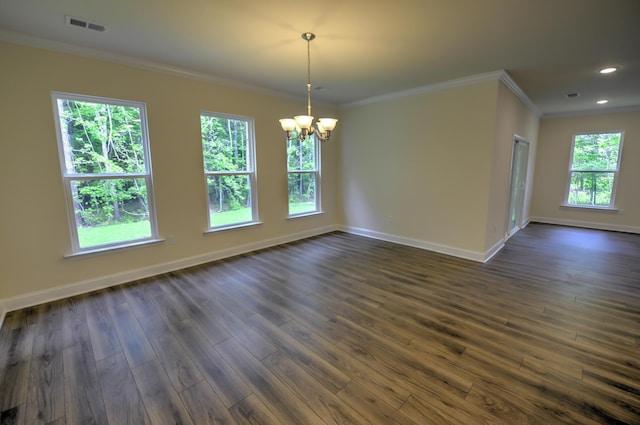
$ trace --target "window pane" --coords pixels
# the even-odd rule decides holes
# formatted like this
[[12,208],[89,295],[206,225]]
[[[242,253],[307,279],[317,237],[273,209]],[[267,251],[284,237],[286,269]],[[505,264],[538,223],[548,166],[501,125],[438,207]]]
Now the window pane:
[[208,207],[209,229],[251,223],[257,220],[256,195],[253,191],[252,185],[255,180],[255,165],[254,156],[255,142],[253,134],[253,118],[209,112],[204,112],[200,114],[204,170],[209,202]]
[[315,145],[315,137],[309,137],[303,140],[292,137],[292,139],[287,142],[287,162],[289,171],[308,170],[316,170]]
[[583,134],[575,136],[572,166],[572,170],[617,170],[620,144],[621,138],[621,133],[599,133],[597,134]]
[[73,251],[78,252],[95,247],[115,247],[135,241],[147,240],[157,237],[152,194],[152,185],[145,106],[141,103],[53,92],[55,104],[54,113],[58,132],[57,137],[64,183],[67,188],[67,202],[69,214],[74,218],[75,226],[71,230],[73,238]]
[[203,149],[204,167],[206,172],[225,171],[247,171],[249,166],[248,159],[247,145],[248,135],[248,122],[244,120],[211,116],[205,115],[201,115],[201,129]]
[[113,243],[143,239],[151,237],[152,233],[150,221],[146,181],[142,178],[131,179],[71,180],[70,185],[74,207],[74,212],[80,248],[84,248]]
[[580,205],[605,206],[609,206],[611,202],[611,198],[615,173],[611,172],[572,172],[568,202],[569,204]]
[[316,173],[288,173],[289,215],[309,212],[317,211],[316,198]]
[[57,98],[61,136],[64,154],[66,175],[79,174],[142,173],[146,172],[144,150],[142,137],[141,108],[134,106],[127,106],[105,103],[96,103],[69,99]]
[[207,180],[209,203],[209,207],[210,227],[215,227],[248,222],[253,221],[250,195],[251,191],[249,175],[220,175],[218,176],[208,176]]

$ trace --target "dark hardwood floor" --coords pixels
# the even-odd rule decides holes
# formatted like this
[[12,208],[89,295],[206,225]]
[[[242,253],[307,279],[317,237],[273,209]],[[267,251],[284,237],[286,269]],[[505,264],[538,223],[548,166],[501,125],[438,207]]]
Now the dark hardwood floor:
[[532,224],[510,239],[505,248],[486,265],[416,249],[338,232],[92,293],[9,313],[0,332],[0,424],[252,424],[271,425],[390,424],[408,425],[539,424],[640,424],[640,235]]

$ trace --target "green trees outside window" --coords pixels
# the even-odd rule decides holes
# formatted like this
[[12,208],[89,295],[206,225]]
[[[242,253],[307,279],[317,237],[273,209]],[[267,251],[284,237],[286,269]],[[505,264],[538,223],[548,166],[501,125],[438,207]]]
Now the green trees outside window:
[[74,251],[79,251],[100,246],[118,245],[156,237],[156,229],[151,192],[151,179],[145,108],[143,104],[116,100],[58,93],[54,93],[56,123],[61,164],[70,213],[73,217],[72,240]]
[[620,163],[622,143],[622,133],[617,131],[612,133],[602,133],[580,134],[574,136],[570,170],[569,185],[567,196],[567,204],[574,205],[613,208],[616,181]]
[[304,140],[300,140],[295,132],[287,143],[288,190],[289,216],[304,214],[319,211],[318,198],[319,192],[319,143],[315,136],[308,137]]
[[209,228],[223,228],[256,221],[256,213],[253,187],[255,187],[253,123],[252,118],[207,112],[201,114],[201,131],[204,167],[208,199]]

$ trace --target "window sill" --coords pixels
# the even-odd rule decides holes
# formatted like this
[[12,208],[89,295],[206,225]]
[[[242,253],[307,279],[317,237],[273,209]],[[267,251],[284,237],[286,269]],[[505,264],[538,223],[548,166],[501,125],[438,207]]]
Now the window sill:
[[71,253],[71,254],[64,255],[64,258],[73,258],[91,255],[97,255],[111,252],[126,249],[147,245],[155,244],[164,242],[164,239],[150,239],[148,240],[139,241],[113,246],[99,247],[92,249],[88,249]]
[[620,211],[617,208],[613,207],[596,206],[588,205],[581,205],[565,204],[561,204],[561,207],[564,208],[580,209],[591,210],[601,211],[608,212],[616,212]]
[[314,216],[319,215],[321,215],[325,213],[322,211],[312,211],[314,212],[302,213],[301,213],[293,215],[290,215],[286,218],[289,219],[294,219],[298,218]]
[[223,231],[238,229],[249,227],[251,227],[263,224],[263,222],[257,221],[255,222],[243,223],[239,224],[235,224],[227,226],[223,226],[207,229],[209,230],[204,231],[204,234],[208,234],[215,233]]

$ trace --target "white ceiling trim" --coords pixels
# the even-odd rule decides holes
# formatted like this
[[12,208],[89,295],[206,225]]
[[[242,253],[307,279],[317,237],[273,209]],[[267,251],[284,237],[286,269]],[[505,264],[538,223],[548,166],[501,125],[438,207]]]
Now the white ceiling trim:
[[342,105],[340,106],[346,109],[384,101],[402,98],[436,91],[489,81],[494,81],[498,80],[502,82],[539,118],[543,115],[540,109],[535,105],[518,85],[513,80],[505,70],[499,70],[451,80],[440,83],[430,85],[402,91],[386,94]]
[[342,108],[350,108],[362,106],[383,101],[397,99],[441,90],[484,82],[500,80],[505,71],[500,70],[451,80],[435,84],[415,88],[381,95],[362,100],[341,105]]
[[542,111],[535,105],[518,85],[513,80],[506,71],[502,71],[502,73],[499,79],[503,83],[528,107],[539,119],[543,116]]
[[[0,29],[0,41],[69,54],[143,69],[189,79],[241,89],[282,98],[300,100],[302,97],[207,74],[115,53],[98,50],[36,37],[12,31]],[[352,108],[382,101],[402,98],[441,90],[484,82],[500,80],[533,111],[539,117],[543,116],[541,111],[527,96],[504,70],[500,70],[454,79],[439,83],[391,93],[341,105],[334,105],[321,102],[316,102],[326,107]]]
[[[120,54],[82,47],[65,43],[40,38],[12,31],[0,29],[0,41],[57,52],[124,65],[184,78],[230,87],[241,89],[282,98],[299,100],[305,98],[286,93],[208,74],[196,72],[182,68],[154,62]],[[316,102],[321,105],[332,107],[336,106],[320,102]]]
[[640,111],[640,105],[631,106],[608,108],[600,110],[587,110],[567,112],[553,113],[543,114],[541,118],[556,118],[576,116],[593,115],[599,115],[612,113],[616,113],[635,112]]

